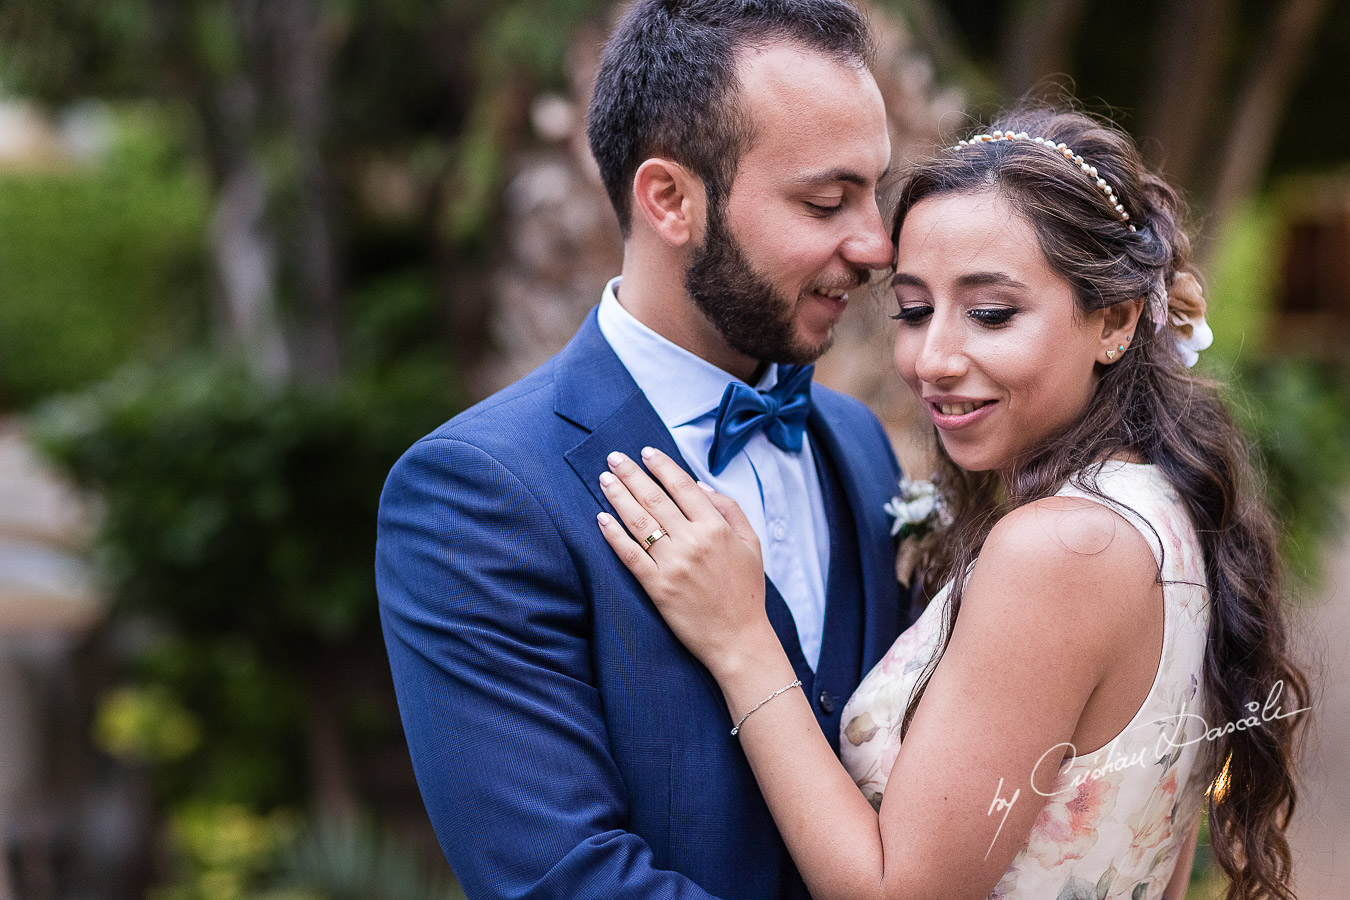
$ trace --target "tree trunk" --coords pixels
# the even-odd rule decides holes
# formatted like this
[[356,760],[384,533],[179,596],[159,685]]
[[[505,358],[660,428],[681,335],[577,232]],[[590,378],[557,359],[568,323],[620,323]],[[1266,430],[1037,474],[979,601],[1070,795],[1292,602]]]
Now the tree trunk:
[[943,5],[935,0],[907,0],[897,8],[893,3],[880,12],[872,11],[873,15],[899,14],[905,21],[916,41],[939,72],[948,74],[972,70],[973,66],[958,29]]
[[237,136],[230,142],[233,146],[219,148],[219,182],[208,233],[211,257],[216,271],[221,307],[219,317],[226,345],[238,349],[254,373],[268,379],[283,379],[291,373],[291,358],[276,314],[275,251],[266,219],[267,195],[260,167],[247,146],[253,123],[251,87],[239,80],[217,92],[223,125]]
[[1177,0],[1166,10],[1153,84],[1143,112],[1142,137],[1161,149],[1161,164],[1172,183],[1189,190],[1194,190],[1196,177],[1201,174],[1200,160],[1214,152],[1211,127],[1221,102],[1220,83],[1224,68],[1223,54],[1231,36],[1234,13],[1232,0]]
[[341,372],[340,282],[332,197],[332,178],[327,166],[324,146],[329,126],[329,52],[325,42],[323,15],[318,0],[272,0],[263,7],[271,20],[269,31],[275,62],[275,76],[283,113],[282,120],[297,161],[295,190],[298,204],[294,241],[298,265],[296,293],[303,305],[304,324],[297,374],[323,383],[336,384]]
[[[511,159],[528,138],[528,109],[533,85],[521,76],[509,76],[493,88],[484,91],[453,153],[457,155],[436,186],[431,199],[435,221],[435,263],[451,358],[462,374],[472,401],[480,400],[492,378],[483,370],[495,345],[492,333],[493,289],[491,273],[503,250],[499,247],[465,249],[482,240],[481,234],[499,214],[507,176],[502,160]],[[483,146],[493,147],[494,161],[486,168],[474,164]]]
[[1221,233],[1228,220],[1242,202],[1256,190],[1266,170],[1289,93],[1306,61],[1306,50],[1328,5],[1326,0],[1285,0],[1279,10],[1267,44],[1256,55],[1239,94],[1231,126],[1228,130],[1217,183],[1210,206],[1212,226],[1207,231],[1207,246]]
[[337,653],[313,652],[311,661],[302,673],[306,699],[305,720],[307,758],[314,806],[324,821],[354,821],[358,810],[357,794],[350,757],[341,722],[341,691],[337,682],[337,673],[342,671],[343,661]]
[[1085,0],[1022,0],[1010,17],[1004,36],[1005,49],[1001,74],[1003,97],[1018,98],[1028,93],[1047,77],[1067,72],[1071,65],[1070,51],[1073,37],[1086,9]]
[[[246,63],[236,72],[220,71],[208,63],[197,50],[202,39],[190,5],[171,0],[152,0],[166,68],[175,73],[175,79],[191,105],[201,132],[202,152],[210,172],[214,197],[206,238],[208,254],[214,277],[214,318],[221,346],[236,352],[254,374],[268,380],[287,379],[293,368],[290,350],[281,327],[277,306],[276,246],[268,215],[268,196],[263,167],[255,152],[259,142],[259,91]],[[256,51],[248,23],[235,12],[232,39],[238,43],[240,56],[250,61]]]

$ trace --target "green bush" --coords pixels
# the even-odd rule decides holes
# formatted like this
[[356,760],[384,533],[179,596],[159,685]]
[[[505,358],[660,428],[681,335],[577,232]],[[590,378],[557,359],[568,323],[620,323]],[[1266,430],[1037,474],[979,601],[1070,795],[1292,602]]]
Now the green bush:
[[[156,369],[134,367],[78,395],[47,403],[35,418],[35,433],[53,458],[104,502],[98,545],[118,621],[144,621],[121,687],[106,696],[96,723],[96,738],[106,751],[153,770],[157,804],[167,815],[171,872],[157,900],[264,897],[274,900],[322,900],[361,896],[453,898],[453,886],[425,879],[426,863],[379,828],[303,827],[298,810],[319,808],[312,741],[322,739],[356,771],[362,745],[398,739],[398,719],[381,688],[385,662],[362,649],[379,640],[372,568],[375,513],[384,476],[406,446],[449,414],[447,370],[414,360],[354,379],[341,391],[259,382],[238,368],[208,358]],[[369,355],[397,340],[400,320],[422,307],[406,283],[402,303],[378,304],[382,316],[363,331]],[[324,684],[347,685],[337,696]]]
[[1253,444],[1253,450],[1266,475],[1270,498],[1281,524],[1282,555],[1296,591],[1318,579],[1324,545],[1345,527],[1342,498],[1350,479],[1350,458],[1341,449],[1350,445],[1350,373],[1337,361],[1278,357],[1268,343],[1277,323],[1274,299],[1279,289],[1280,253],[1292,200],[1301,186],[1290,183],[1248,203],[1233,218],[1212,253],[1208,283],[1209,310],[1207,316],[1215,333],[1215,346],[1202,356],[1202,367],[1232,386],[1229,398]]
[[185,347],[201,332],[204,318],[204,231],[208,207],[206,183],[174,152],[168,121],[130,112],[119,116],[115,146],[107,157],[90,167],[0,173],[0,411],[26,408],[48,395],[85,386],[132,360],[169,354]]
[[1342,449],[1350,445],[1350,377],[1335,363],[1307,360],[1268,360],[1245,365],[1233,378],[1238,411],[1266,476],[1270,499],[1280,521],[1283,559],[1296,589],[1316,581],[1322,572],[1322,554],[1328,540],[1341,533],[1345,526],[1343,499],[1350,476],[1350,458]]
[[49,404],[38,418],[38,434],[49,453],[83,485],[99,493],[105,506],[99,550],[119,610],[153,613],[186,635],[238,636],[281,649],[298,640],[340,641],[372,621],[374,602],[372,581],[373,525],[384,475],[403,449],[446,414],[443,386],[440,403],[427,399],[444,373],[405,371],[380,383],[398,383],[405,397],[385,396],[378,385],[364,385],[341,392],[259,383],[240,370],[206,361],[158,369],[132,368],[82,394]]
[[325,702],[323,691],[335,665],[351,666],[350,649],[379,641],[373,578],[374,522],[383,479],[402,450],[450,413],[445,367],[413,363],[355,380],[343,391],[264,383],[225,363],[203,359],[154,369],[136,366],[78,395],[47,403],[34,418],[36,436],[54,460],[102,500],[103,515],[95,550],[112,599],[114,621],[143,620],[149,635],[130,660],[126,676],[136,691],[104,709],[100,738],[107,748],[155,754],[189,720],[196,723],[201,739],[156,767],[159,800],[169,805],[194,797],[263,806],[312,802],[305,754],[316,708],[342,740],[398,728],[390,708],[373,715],[353,696]]

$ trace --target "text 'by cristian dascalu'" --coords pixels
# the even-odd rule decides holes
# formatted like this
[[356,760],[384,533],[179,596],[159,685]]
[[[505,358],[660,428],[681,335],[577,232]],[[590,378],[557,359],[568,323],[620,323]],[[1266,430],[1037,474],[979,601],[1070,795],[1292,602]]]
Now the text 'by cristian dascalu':
[[[1306,707],[1286,713],[1279,707],[1285,683],[1281,680],[1273,685],[1265,703],[1251,702],[1247,704],[1249,716],[1212,728],[1201,715],[1186,712],[1184,704],[1179,714],[1154,720],[1145,728],[1159,723],[1164,725],[1151,755],[1147,747],[1131,755],[1116,755],[1114,739],[1106,748],[1106,760],[1100,765],[1076,775],[1069,783],[1050,791],[1043,790],[1037,785],[1035,773],[1046,759],[1057,752],[1061,752],[1065,761],[1059,771],[1076,760],[1077,750],[1071,742],[1061,742],[1045,752],[1037,762],[1031,778],[1031,789],[1041,796],[1048,798],[1078,788],[1083,784],[1132,767],[1143,767],[1159,761],[1172,751],[1204,741],[1213,741],[1238,731],[1261,727],[1268,722],[1288,718],[1311,708]],[[985,857],[987,859],[1011,810],[1020,796],[1020,787],[1008,797],[1003,796],[1004,779],[1000,778],[993,802],[986,815],[1003,814]],[[1203,733],[1193,738],[1179,740],[1187,724],[1197,722],[1205,727]],[[1165,724],[1173,721],[1176,726],[1169,731]]]

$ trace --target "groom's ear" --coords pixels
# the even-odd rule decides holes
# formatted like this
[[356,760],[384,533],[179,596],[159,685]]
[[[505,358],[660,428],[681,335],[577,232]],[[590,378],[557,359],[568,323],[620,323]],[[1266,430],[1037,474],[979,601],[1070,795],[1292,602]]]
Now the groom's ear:
[[634,178],[635,205],[650,228],[672,247],[682,247],[701,238],[705,222],[706,196],[702,180],[680,164],[664,158],[649,158],[639,167]]

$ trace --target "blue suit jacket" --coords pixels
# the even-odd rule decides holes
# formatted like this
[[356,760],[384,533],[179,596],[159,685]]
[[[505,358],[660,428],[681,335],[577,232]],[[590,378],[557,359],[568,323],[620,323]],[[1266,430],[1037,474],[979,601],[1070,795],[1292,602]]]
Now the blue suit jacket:
[[[601,536],[595,516],[606,504],[596,482],[610,450],[636,455],[647,444],[680,458],[671,436],[600,333],[593,312],[570,344],[535,373],[455,418],[413,446],[393,468],[381,499],[376,566],[382,621],[405,730],[422,795],[447,858],[470,897],[591,898],[777,898],[806,896],[734,737],[720,691],[708,672],[682,647]],[[879,422],[858,401],[814,385],[810,426],[817,451],[832,460],[855,524],[864,610],[842,619],[855,634],[829,635],[824,640],[852,643],[855,671],[817,715],[837,743],[839,706],[894,639],[905,619],[893,574],[893,546],[883,504],[894,492],[897,466]],[[771,614],[810,686],[785,605],[770,585]]]

